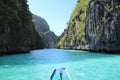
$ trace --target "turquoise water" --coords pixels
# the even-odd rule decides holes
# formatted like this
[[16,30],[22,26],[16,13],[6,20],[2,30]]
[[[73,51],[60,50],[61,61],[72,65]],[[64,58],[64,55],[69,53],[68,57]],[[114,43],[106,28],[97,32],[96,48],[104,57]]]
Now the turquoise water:
[[87,52],[71,50],[67,50],[51,49],[45,49],[43,50],[39,50],[31,51],[30,54],[25,54],[13,55],[2,57],[0,57],[0,80],[48,80],[48,78],[50,74],[54,68],[58,69],[62,67],[64,67],[68,69],[70,75],[72,80],[120,80],[120,55],[116,55],[100,54],[99,53],[95,54]]

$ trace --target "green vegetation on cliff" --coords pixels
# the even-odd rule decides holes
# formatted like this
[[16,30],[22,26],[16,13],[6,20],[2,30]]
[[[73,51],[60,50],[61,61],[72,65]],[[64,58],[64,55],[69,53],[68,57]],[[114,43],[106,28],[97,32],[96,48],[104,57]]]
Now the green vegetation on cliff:
[[120,32],[120,23],[119,25],[120,19],[120,1],[118,0],[78,0],[78,3],[71,17],[69,22],[68,23],[68,27],[61,36],[59,40],[58,45],[59,48],[70,49],[78,49],[94,51],[106,52],[113,53],[120,52]]
[[68,23],[68,26],[74,26],[75,22],[74,20],[77,18],[81,19],[79,20],[81,21],[77,21],[81,24],[76,26],[82,26],[82,23],[84,25],[85,20],[84,22],[86,15],[87,5],[89,0],[78,0],[78,2],[74,11],[73,12],[71,17]]
[[76,43],[81,41],[81,44],[85,42],[86,42],[85,37],[85,31],[84,33],[85,23],[86,13],[87,7],[89,0],[79,0],[76,2],[78,2],[75,9],[72,14],[70,19],[68,23],[68,27],[63,34],[64,34],[60,40],[58,42],[58,47],[61,48],[65,48],[69,47],[73,48],[73,46],[76,46],[74,48],[76,48],[80,45],[76,45],[78,44]]
[[32,17],[30,11],[28,9],[27,0],[0,0],[0,53],[1,53],[0,55],[4,55],[16,53],[25,52],[29,52],[30,49],[43,48],[44,48],[44,44],[43,43],[40,36],[39,35],[36,31],[33,25],[32,21]]

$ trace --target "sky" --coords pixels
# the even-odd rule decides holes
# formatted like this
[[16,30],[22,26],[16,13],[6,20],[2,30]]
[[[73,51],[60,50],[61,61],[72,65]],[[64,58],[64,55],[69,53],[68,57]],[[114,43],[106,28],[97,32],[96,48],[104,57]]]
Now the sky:
[[38,16],[40,16],[46,20],[49,25],[51,31],[53,31],[56,35],[60,36],[64,30],[65,29],[67,28],[67,22],[68,22],[75,7],[77,3],[77,0],[28,0],[28,3],[30,11],[34,14]]

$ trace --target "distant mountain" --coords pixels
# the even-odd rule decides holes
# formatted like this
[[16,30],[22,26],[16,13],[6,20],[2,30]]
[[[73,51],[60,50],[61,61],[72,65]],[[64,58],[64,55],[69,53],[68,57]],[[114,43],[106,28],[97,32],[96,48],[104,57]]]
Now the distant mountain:
[[32,20],[35,26],[36,31],[38,32],[40,36],[42,36],[43,41],[44,41],[46,49],[47,48],[55,48],[56,47],[57,39],[58,37],[53,33],[55,32],[50,31],[50,29],[48,23],[42,18],[33,14],[32,16]]
[[120,1],[118,0],[80,0],[76,1],[78,2],[75,9],[72,14],[70,19],[68,23],[68,28],[64,31],[59,39],[57,46],[60,48],[67,49],[79,49],[92,51],[107,52],[111,53],[116,52],[120,52]]
[[32,16],[29,10],[28,9],[27,0],[1,0],[0,3],[0,55],[6,55],[10,54],[28,52],[32,49],[41,49],[45,47],[43,42],[41,38],[37,32],[36,31],[32,23]]
[[38,32],[42,32],[43,33],[49,31],[50,31],[49,25],[48,24],[44,19],[39,16],[32,14],[32,22],[34,23],[35,27],[35,28],[37,31]]

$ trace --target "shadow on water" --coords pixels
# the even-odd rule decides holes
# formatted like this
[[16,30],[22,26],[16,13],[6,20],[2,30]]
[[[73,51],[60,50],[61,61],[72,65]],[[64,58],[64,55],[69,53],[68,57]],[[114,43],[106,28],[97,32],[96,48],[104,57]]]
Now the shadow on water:
[[26,54],[12,55],[7,56],[3,57],[0,57],[0,65],[31,65],[35,64],[33,65],[42,64],[57,64],[61,63],[74,62],[88,60],[93,59],[108,58],[119,56],[119,55],[102,54],[98,53],[91,53],[86,51],[70,50],[53,49],[52,49],[46,49],[42,50],[35,50],[30,52],[30,54]]

